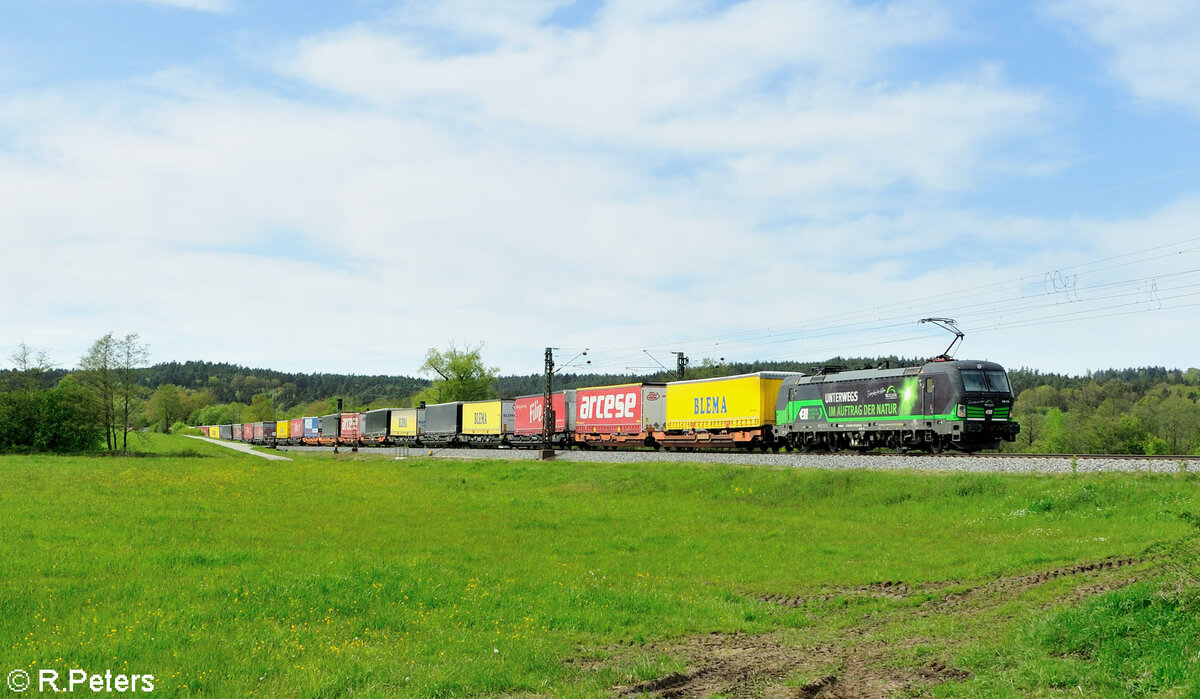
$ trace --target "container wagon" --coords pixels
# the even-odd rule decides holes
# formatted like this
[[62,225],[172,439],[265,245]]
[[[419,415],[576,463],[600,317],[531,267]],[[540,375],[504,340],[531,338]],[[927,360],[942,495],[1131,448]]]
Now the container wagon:
[[654,434],[654,441],[661,446],[694,448],[719,447],[769,448],[775,446],[776,403],[781,385],[785,379],[801,374],[782,372],[759,372],[735,376],[672,382],[666,384],[666,428]]
[[425,414],[425,423],[420,442],[425,445],[441,446],[456,445],[460,443],[459,436],[463,428],[462,410],[463,402],[444,403],[428,405],[424,408]]
[[422,435],[425,421],[425,408],[403,408],[391,410],[389,415],[388,438],[388,443],[394,445],[412,446],[419,443]]
[[306,445],[316,445],[320,444],[320,433],[321,419],[317,417],[305,417],[301,419],[301,442]]
[[361,426],[360,441],[364,444],[372,444],[380,445],[388,443],[389,431],[389,418],[393,409],[385,408],[367,411],[363,415]]
[[[511,442],[517,446],[538,446],[544,443],[544,394],[517,397],[514,401],[515,425]],[[554,447],[563,448],[571,446],[574,442],[572,434],[576,425],[576,391],[572,389],[553,393],[551,400],[555,423],[550,440]]]
[[357,447],[359,445],[360,431],[362,420],[362,413],[353,412],[351,413],[341,413],[339,417],[339,423],[338,444]]
[[666,413],[665,384],[657,383],[635,383],[623,385],[585,388],[576,390],[576,413],[574,435],[574,442],[589,447],[654,446],[654,433],[665,428]]
[[514,400],[509,399],[496,399],[492,400],[463,402],[461,410],[462,418],[461,440],[468,445],[477,446],[499,446],[509,444],[515,428]]
[[319,444],[327,446],[337,446],[340,435],[340,413],[335,413],[320,417],[319,431]]

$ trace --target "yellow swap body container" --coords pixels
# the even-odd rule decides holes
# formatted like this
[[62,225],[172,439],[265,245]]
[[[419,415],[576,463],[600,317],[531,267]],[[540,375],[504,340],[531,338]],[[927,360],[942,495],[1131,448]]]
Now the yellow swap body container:
[[515,431],[515,417],[514,402],[510,400],[491,400],[485,401],[464,402],[462,406],[462,435],[497,435],[510,434]]
[[667,389],[666,430],[718,430],[760,427],[775,424],[776,398],[783,379],[793,374],[783,372],[760,372],[744,375],[667,383]]
[[276,439],[288,439],[290,436],[290,420],[282,420],[276,422]]
[[390,414],[389,434],[392,436],[416,436],[419,434],[418,427],[418,409],[414,408],[407,409],[393,409]]

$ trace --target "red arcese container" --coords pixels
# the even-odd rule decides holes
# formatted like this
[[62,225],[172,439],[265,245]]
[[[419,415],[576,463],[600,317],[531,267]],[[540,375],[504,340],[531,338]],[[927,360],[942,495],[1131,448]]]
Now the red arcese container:
[[596,387],[576,390],[575,429],[576,434],[637,434],[661,428],[665,421],[665,384],[627,384],[618,386]]
[[339,441],[344,442],[357,442],[360,432],[360,425],[362,421],[362,417],[360,413],[342,413],[340,417],[340,426]]

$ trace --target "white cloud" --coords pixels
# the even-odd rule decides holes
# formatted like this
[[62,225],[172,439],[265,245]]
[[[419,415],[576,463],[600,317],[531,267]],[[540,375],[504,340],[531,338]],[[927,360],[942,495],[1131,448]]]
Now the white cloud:
[[[895,3],[866,7],[830,0],[801,2],[744,2],[720,11],[690,3],[611,2],[589,27],[569,30],[540,23],[552,5],[538,2],[538,12],[510,13],[482,20],[473,12],[433,12],[408,19],[427,30],[433,24],[444,35],[482,37],[477,48],[451,51],[409,31],[386,32],[363,26],[305,41],[279,59],[280,69],[318,86],[361,99],[379,109],[457,128],[468,137],[525,143],[529,149],[570,151],[601,149],[627,158],[630,168],[671,167],[671,159],[686,159],[689,180],[700,177],[721,189],[739,188],[769,196],[787,193],[798,211],[826,210],[830,192],[876,191],[896,186],[941,190],[967,189],[985,174],[1014,166],[999,150],[1015,136],[1036,141],[1048,106],[1041,95],[1002,84],[990,67],[946,81],[893,83],[891,65],[898,53],[955,35],[946,15],[927,3]],[[1025,162],[1026,170],[1046,167],[1044,163]]]
[[[278,53],[282,73],[335,94],[329,102],[212,81],[201,73],[173,69],[139,81],[8,97],[0,102],[0,132],[13,147],[0,152],[0,228],[12,273],[0,277],[0,294],[33,300],[0,317],[0,335],[54,348],[67,365],[104,331],[140,331],[157,360],[198,358],[311,371],[414,373],[427,347],[486,340],[488,360],[509,372],[537,372],[546,345],[637,346],[823,316],[913,295],[923,298],[1014,276],[1012,269],[1054,265],[1039,252],[1051,241],[1075,255],[1121,235],[1092,221],[1069,225],[972,213],[946,203],[996,169],[1034,173],[1046,163],[1005,153],[1041,138],[1049,108],[1043,95],[1008,85],[989,65],[919,82],[897,79],[891,65],[902,53],[955,35],[948,18],[926,3],[745,2],[724,10],[683,2],[612,2],[585,28],[565,29],[545,23],[561,4],[461,2],[404,8],[391,31],[365,25],[305,40]],[[770,357],[776,346],[761,346],[730,358]],[[937,314],[918,303],[913,316]]]
[[1144,0],[1137,2],[1118,0],[1066,0],[1052,5],[1052,13],[1079,26],[1090,39],[1111,52],[1110,71],[1134,94],[1140,98],[1183,106],[1200,116],[1200,5],[1189,0]]

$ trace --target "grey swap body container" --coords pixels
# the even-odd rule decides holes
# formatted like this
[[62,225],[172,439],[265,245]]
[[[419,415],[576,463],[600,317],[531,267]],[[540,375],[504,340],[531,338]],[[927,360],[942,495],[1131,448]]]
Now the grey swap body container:
[[380,409],[372,410],[365,413],[365,419],[361,428],[361,438],[375,440],[384,438],[388,436],[391,408]]
[[340,436],[340,412],[334,414],[326,415],[320,417],[320,436],[323,438],[335,438]]
[[429,437],[451,438],[461,432],[462,422],[462,402],[446,403],[429,405],[425,406],[425,421],[422,436]]

